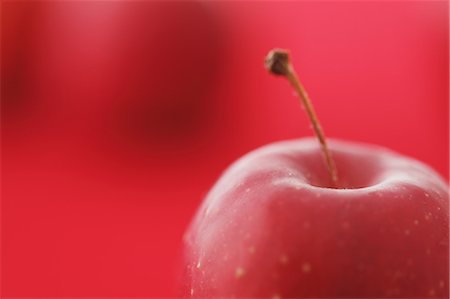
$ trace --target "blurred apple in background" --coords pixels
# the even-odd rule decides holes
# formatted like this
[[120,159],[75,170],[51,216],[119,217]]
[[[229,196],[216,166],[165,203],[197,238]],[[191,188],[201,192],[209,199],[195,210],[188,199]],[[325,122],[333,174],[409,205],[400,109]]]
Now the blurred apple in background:
[[37,3],[26,5],[9,5],[5,12],[2,11],[1,30],[2,43],[1,44],[1,79],[2,86],[1,90],[2,108],[2,125],[14,120],[15,114],[18,110],[23,110],[23,101],[27,99],[27,92],[30,81],[28,77],[32,63],[32,56],[29,49],[33,49],[36,37],[33,30],[30,27],[35,25],[39,6]]
[[[206,3],[169,4],[157,2],[151,4],[133,3],[38,3],[30,5],[9,4],[18,16],[10,18],[10,22],[19,24],[4,27],[14,29],[17,36],[10,36],[10,40],[19,40],[6,55],[13,56],[11,65],[5,72],[8,79],[11,72],[27,75],[27,92],[33,96],[34,114],[46,117],[41,123],[53,131],[52,125],[65,126],[73,133],[83,135],[100,133],[99,129],[109,131],[102,134],[123,134],[121,143],[129,143],[131,139],[152,141],[152,147],[179,139],[192,143],[192,135],[201,135],[208,130],[207,121],[217,115],[217,103],[206,98],[213,87],[218,74],[224,39],[216,16]],[[15,82],[5,85],[6,92],[10,94]],[[27,60],[25,71],[13,63],[23,63]],[[8,96],[5,101],[13,101]]]
[[381,144],[425,162],[448,178],[448,31],[447,2],[376,3],[246,2],[224,3],[184,2],[2,2],[1,18],[2,46],[1,86],[2,92],[2,296],[98,296],[170,296],[174,294],[174,270],[183,232],[200,201],[224,168],[244,153],[272,141],[313,134],[298,115],[297,101],[273,101],[291,96],[283,81],[275,84],[261,65],[268,48],[278,45],[299,53],[294,62],[302,67],[299,71],[330,136]]
[[[208,4],[202,3],[37,2],[31,3],[9,3],[2,10],[2,44],[7,48],[2,57],[5,62],[2,72],[3,172],[3,229],[4,291],[5,295],[40,296],[138,296],[143,294],[170,295],[174,266],[183,229],[189,218],[185,210],[195,209],[196,201],[184,201],[185,197],[195,199],[214,176],[214,170],[205,170],[193,184],[189,179],[192,169],[205,160],[203,153],[222,144],[219,133],[226,122],[221,120],[219,102],[211,101],[210,93],[220,75],[220,65],[223,52],[221,45],[226,39],[221,30],[220,17]],[[179,188],[172,188],[175,180],[180,181]]]

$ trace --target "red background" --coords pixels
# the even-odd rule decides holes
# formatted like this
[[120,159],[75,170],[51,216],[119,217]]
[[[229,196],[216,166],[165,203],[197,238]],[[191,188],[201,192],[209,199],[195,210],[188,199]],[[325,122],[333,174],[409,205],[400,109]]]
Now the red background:
[[268,76],[261,62],[272,47],[290,48],[299,75],[309,92],[326,132],[329,137],[380,144],[428,163],[448,180],[448,2],[381,2],[232,2],[228,3],[160,2],[2,2],[1,20],[2,180],[2,296],[55,297],[124,297],[175,296],[176,276],[183,232],[204,195],[227,165],[250,150],[273,141],[312,135],[307,119],[286,81]]

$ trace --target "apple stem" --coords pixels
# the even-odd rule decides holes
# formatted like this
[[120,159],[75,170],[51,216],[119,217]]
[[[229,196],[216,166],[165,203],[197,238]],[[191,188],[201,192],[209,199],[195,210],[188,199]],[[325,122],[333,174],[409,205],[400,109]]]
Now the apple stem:
[[336,166],[328,147],[328,145],[323,131],[312,104],[306,91],[300,81],[290,61],[289,53],[287,50],[277,49],[273,49],[268,54],[265,61],[265,65],[269,72],[275,75],[286,77],[289,82],[293,86],[300,98],[301,102],[305,108],[321,145],[325,158],[328,171],[334,188],[338,188],[338,179]]

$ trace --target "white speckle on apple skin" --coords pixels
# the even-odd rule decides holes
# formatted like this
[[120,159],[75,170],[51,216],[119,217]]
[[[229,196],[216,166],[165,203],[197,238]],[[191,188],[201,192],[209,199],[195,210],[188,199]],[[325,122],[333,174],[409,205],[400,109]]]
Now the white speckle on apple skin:
[[419,225],[419,221],[418,220],[414,220],[414,223],[415,225]]
[[306,263],[303,263],[302,268],[303,273],[310,273],[311,271],[311,266],[308,262],[304,262]]
[[248,251],[250,254],[254,254],[255,252],[255,247],[254,246],[250,246],[248,249]]
[[237,267],[235,271],[235,278],[238,279],[242,278],[245,274],[245,269],[241,267]]
[[289,262],[289,258],[286,254],[282,254],[279,259],[280,263],[284,265],[288,263]]
[[406,229],[404,232],[405,235],[409,236],[411,234],[410,230]]

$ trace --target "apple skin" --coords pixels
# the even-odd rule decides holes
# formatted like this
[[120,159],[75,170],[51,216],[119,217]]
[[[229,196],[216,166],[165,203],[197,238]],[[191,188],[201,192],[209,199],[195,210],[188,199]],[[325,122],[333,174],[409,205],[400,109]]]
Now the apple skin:
[[331,140],[330,147],[338,169],[340,180],[340,189],[327,188],[329,180],[321,150],[316,140],[308,138],[301,140],[278,142],[256,150],[241,158],[228,169],[206,197],[185,236],[186,260],[183,282],[183,297],[215,298],[220,297],[304,298],[318,297],[341,298],[393,297],[398,298],[448,298],[449,240],[448,186],[442,178],[426,165],[381,147]]

